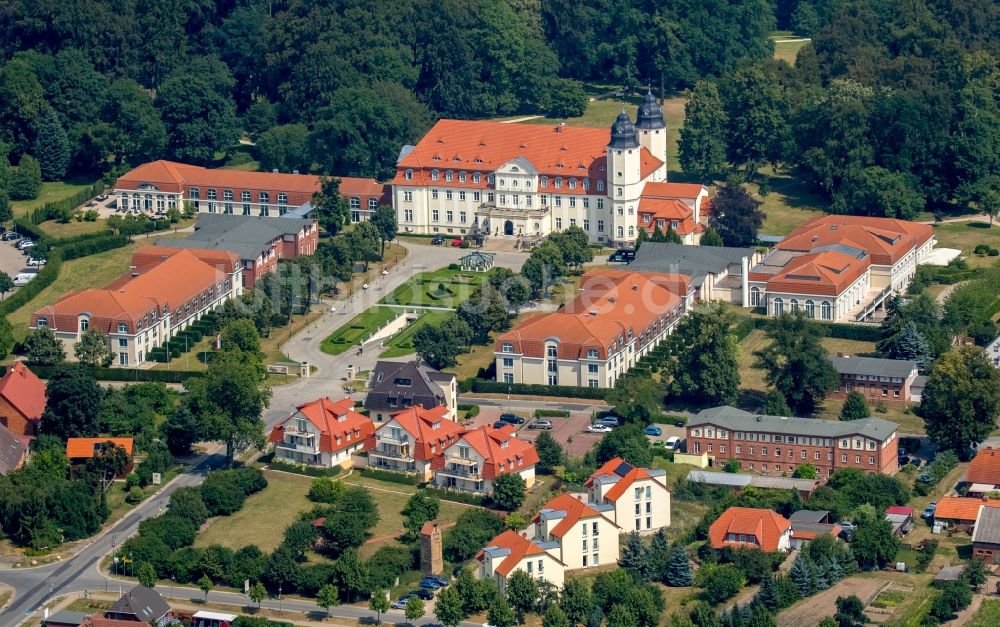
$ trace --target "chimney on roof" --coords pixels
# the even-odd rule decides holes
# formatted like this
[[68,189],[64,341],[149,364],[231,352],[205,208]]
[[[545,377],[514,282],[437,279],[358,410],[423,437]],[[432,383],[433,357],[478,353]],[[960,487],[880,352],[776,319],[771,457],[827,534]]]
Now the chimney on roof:
[[614,296],[609,296],[608,299],[610,303],[615,303],[616,301],[616,297]]
[[300,174],[299,173],[299,170],[297,169],[293,169],[292,173],[296,175]]
[[632,291],[637,291],[638,289],[638,287],[636,283],[633,283],[632,286]]
[[762,417],[761,415],[757,415],[756,417],[756,421],[758,422],[762,422]]
[[279,173],[279,170],[277,168],[273,168],[272,171],[272,173]]
[[811,240],[812,242],[816,242],[818,240],[818,236],[814,235]]

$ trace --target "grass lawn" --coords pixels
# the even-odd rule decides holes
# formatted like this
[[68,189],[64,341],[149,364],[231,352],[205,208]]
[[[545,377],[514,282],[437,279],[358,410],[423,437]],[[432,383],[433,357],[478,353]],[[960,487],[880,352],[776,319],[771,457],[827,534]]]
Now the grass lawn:
[[966,627],[992,627],[1000,624],[1000,600],[990,599],[984,599],[979,609],[973,617],[966,623]]
[[480,368],[486,368],[495,360],[494,345],[492,342],[486,345],[473,345],[470,351],[462,354],[458,356],[456,365],[445,370],[454,374],[460,380],[466,379],[477,375]]
[[96,181],[89,179],[74,179],[69,181],[49,182],[43,182],[37,199],[12,201],[13,212],[16,217],[21,217],[42,206],[47,203],[64,199],[93,184]]
[[[445,268],[432,272],[420,273],[382,299],[380,303],[407,306],[418,306],[454,308],[471,295],[476,286],[481,284],[488,273],[464,272]],[[444,290],[438,288],[443,286]]]
[[216,543],[234,550],[250,544],[255,544],[264,552],[271,552],[281,543],[284,530],[297,519],[300,512],[310,509],[313,505],[306,497],[312,481],[311,477],[268,471],[264,471],[269,485],[260,492],[249,497],[242,508],[232,515],[211,520],[205,530],[199,534],[195,542],[195,547],[202,548]]
[[[760,231],[762,234],[777,235],[786,235],[809,219],[827,214],[821,209],[829,204],[814,192],[809,184],[786,173],[776,173],[768,167],[761,171],[770,176],[769,184],[770,192],[764,199],[762,209],[767,216]],[[758,193],[758,184],[748,184],[748,189],[754,193]]]
[[740,384],[741,388],[766,392],[768,388],[764,381],[764,371],[751,367],[754,360],[753,353],[767,346],[769,342],[763,330],[755,329],[741,342],[738,357]]
[[106,222],[102,219],[92,222],[71,220],[66,223],[61,223],[57,221],[47,221],[38,226],[50,237],[55,238],[63,238],[76,236],[80,235],[107,231]]
[[260,171],[260,161],[253,160],[245,163],[229,165],[224,165],[219,169],[237,170],[255,172]]
[[394,318],[399,312],[393,308],[376,306],[368,309],[354,318],[322,341],[321,349],[328,354],[337,355],[342,353],[361,342],[367,336]]
[[[671,542],[694,528],[709,509],[708,504],[671,499],[671,525],[664,531]],[[666,474],[664,482],[671,490],[680,477],[686,477],[689,472],[698,468],[685,464],[678,464],[667,461],[664,457],[655,456],[651,467],[664,470]]]
[[438,326],[453,313],[444,311],[425,311],[419,318],[402,331],[389,340],[386,345],[386,350],[379,355],[383,358],[392,358],[405,356],[414,353],[413,338],[417,331],[428,325]]
[[932,227],[939,247],[953,248],[962,250],[970,266],[991,266],[997,263],[1000,257],[978,256],[972,252],[977,244],[986,244],[992,248],[1000,248],[1000,221],[991,227],[986,223],[978,222],[939,223]]
[[809,42],[803,41],[790,41],[780,38],[774,38],[774,58],[778,60],[783,60],[794,66],[797,54],[800,49]]

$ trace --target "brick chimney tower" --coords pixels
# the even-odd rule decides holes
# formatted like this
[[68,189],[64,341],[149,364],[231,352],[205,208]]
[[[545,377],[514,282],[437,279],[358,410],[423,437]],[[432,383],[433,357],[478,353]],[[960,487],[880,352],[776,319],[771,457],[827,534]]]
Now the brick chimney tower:
[[421,542],[420,547],[421,571],[426,575],[442,574],[443,568],[442,543],[442,537],[441,530],[438,524],[434,522],[426,522],[422,527],[420,533],[420,538]]

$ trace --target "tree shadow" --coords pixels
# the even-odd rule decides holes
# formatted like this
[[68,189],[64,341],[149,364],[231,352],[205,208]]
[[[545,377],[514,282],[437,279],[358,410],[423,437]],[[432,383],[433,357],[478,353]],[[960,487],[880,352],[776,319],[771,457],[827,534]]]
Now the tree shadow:
[[757,411],[764,406],[766,394],[760,390],[748,389],[744,388],[739,390],[736,401],[736,407],[748,411]]

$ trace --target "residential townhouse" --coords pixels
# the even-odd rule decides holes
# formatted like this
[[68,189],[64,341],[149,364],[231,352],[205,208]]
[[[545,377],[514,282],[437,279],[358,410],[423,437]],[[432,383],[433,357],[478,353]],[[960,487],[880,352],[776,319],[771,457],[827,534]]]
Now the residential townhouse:
[[134,254],[131,270],[103,289],[70,290],[54,304],[43,307],[33,314],[29,328],[49,327],[64,344],[67,355],[73,356],[73,348],[84,331],[95,328],[109,337],[114,367],[132,367],[143,363],[150,350],[161,345],[209,312],[243,293],[239,256],[225,251],[201,250],[156,250],[153,256],[141,249]]
[[790,417],[759,415],[727,406],[704,409],[686,424],[687,452],[695,454],[708,453],[710,465],[722,467],[729,459],[737,459],[743,468],[766,474],[792,474],[798,465],[807,463],[816,467],[820,477],[825,478],[840,468],[855,468],[870,472],[890,474],[898,468],[897,424],[878,418],[869,418],[853,421],[832,421]]
[[763,308],[767,315],[776,316],[787,311],[804,310],[810,318],[831,321],[861,321],[870,316],[891,294],[904,292],[915,274],[917,265],[929,256],[936,242],[931,226],[897,219],[857,216],[829,215],[810,220],[779,242],[771,252],[749,271],[750,306]]
[[651,533],[671,525],[671,495],[665,483],[666,475],[663,470],[634,467],[619,456],[607,462],[590,476],[585,483],[588,493],[589,506],[606,517],[620,528],[623,532],[638,531],[642,533]]
[[505,593],[507,580],[515,571],[520,570],[539,580],[545,580],[559,590],[564,582],[565,565],[540,545],[513,531],[508,530],[495,537],[475,556],[480,565],[478,574],[481,579],[494,581],[501,593]]
[[644,355],[666,339],[686,310],[684,302],[672,289],[683,289],[686,296],[689,285],[683,277],[603,270],[587,272],[581,280],[581,294],[560,312],[530,316],[513,329],[500,335],[496,341],[496,369],[498,382],[591,387],[610,387]]
[[734,548],[754,548],[769,552],[791,550],[792,523],[780,514],[771,510],[739,507],[730,507],[717,518],[710,526],[708,532],[710,544],[713,549]]
[[349,468],[353,465],[352,454],[362,451],[365,443],[374,433],[374,425],[369,418],[353,410],[355,403],[348,397],[335,402],[327,396],[299,406],[286,418],[275,425],[268,438],[275,448],[275,459],[287,463]]
[[829,357],[839,376],[839,388],[829,393],[829,398],[844,399],[853,391],[864,395],[868,402],[874,404],[879,402],[903,405],[914,401],[911,388],[918,375],[917,363],[913,361],[850,356],[840,353]]
[[34,437],[37,433],[46,403],[46,384],[20,361],[15,361],[0,380],[0,424],[17,437]]
[[527,534],[538,545],[544,548],[560,561],[567,570],[593,567],[617,563],[619,556],[619,534],[621,530],[609,517],[584,501],[585,495],[562,494],[551,499],[542,506]]
[[417,406],[428,408],[444,407],[446,411],[446,418],[454,421],[456,417],[458,390],[457,377],[450,373],[440,372],[416,360],[404,362],[378,360],[372,372],[368,384],[369,389],[364,404],[375,421],[379,422],[404,409]]
[[444,467],[444,453],[448,447],[458,442],[466,430],[449,418],[448,408],[440,405],[427,410],[418,405],[389,415],[385,420],[364,443],[364,449],[367,453],[367,465],[372,468],[414,474],[422,481],[430,481],[433,477],[433,471]]
[[443,459],[434,465],[434,483],[437,487],[481,494],[492,494],[494,481],[500,474],[515,473],[523,478],[527,487],[533,487],[535,480],[535,467],[538,462],[538,455],[533,445],[517,438],[515,430],[511,425],[498,429],[487,426],[483,426],[464,432],[458,440],[443,450]]
[[[313,195],[321,190],[321,177],[297,173],[255,172],[225,169],[212,169],[176,162],[159,160],[141,165],[118,178],[113,189],[119,208],[137,212],[165,212],[171,209],[181,209],[190,203],[198,212],[261,217],[277,217],[291,215],[304,218],[312,209],[311,202]],[[372,179],[337,177],[340,182],[340,194],[349,202],[352,222],[367,220],[381,204],[390,204],[387,186]]]

